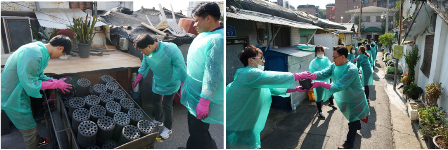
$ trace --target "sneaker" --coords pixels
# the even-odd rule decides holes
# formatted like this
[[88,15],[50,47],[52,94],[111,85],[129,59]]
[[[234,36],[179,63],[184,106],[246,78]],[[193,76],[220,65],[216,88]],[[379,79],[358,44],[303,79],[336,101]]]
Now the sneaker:
[[40,137],[38,144],[38,148],[40,148],[40,147],[48,144],[49,142],[49,138],[44,138]]
[[353,148],[353,144],[349,144],[345,143],[344,144],[338,147],[338,149],[349,149]]
[[337,107],[333,106],[335,105],[330,105],[328,106],[332,107],[333,110],[337,110]]
[[325,119],[325,114],[324,116],[323,112],[319,112],[319,118]]
[[167,128],[165,126],[164,129],[161,133],[160,135],[162,138],[163,139],[167,139],[172,132],[173,131]]
[[156,126],[163,126],[164,125],[163,122],[160,122],[156,120],[155,119],[152,123]]

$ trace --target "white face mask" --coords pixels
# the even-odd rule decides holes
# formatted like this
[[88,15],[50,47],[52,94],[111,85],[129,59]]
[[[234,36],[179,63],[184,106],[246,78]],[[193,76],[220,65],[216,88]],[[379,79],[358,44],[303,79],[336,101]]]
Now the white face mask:
[[265,66],[260,65],[257,63],[252,59],[251,59],[253,62],[257,64],[257,69],[263,70],[264,72],[264,68]]
[[352,53],[355,53],[355,50],[351,50]]
[[317,54],[318,59],[319,58],[323,58],[324,56],[324,54]]

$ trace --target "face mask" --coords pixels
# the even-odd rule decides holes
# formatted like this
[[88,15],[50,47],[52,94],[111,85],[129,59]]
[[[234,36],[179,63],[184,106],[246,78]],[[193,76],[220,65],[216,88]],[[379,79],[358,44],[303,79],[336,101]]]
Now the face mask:
[[257,63],[252,59],[253,62],[257,64],[257,69],[263,70],[264,72],[264,68],[265,66],[260,65]]
[[350,51],[353,53],[355,53],[355,50]]
[[324,54],[318,54],[317,57],[319,58],[323,58],[324,56]]

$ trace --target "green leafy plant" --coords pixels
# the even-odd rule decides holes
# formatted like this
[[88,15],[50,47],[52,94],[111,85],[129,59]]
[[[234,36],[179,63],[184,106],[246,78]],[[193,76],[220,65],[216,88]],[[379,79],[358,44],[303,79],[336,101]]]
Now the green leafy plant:
[[38,33],[42,30],[43,30],[41,26],[39,29],[39,30],[35,28],[30,24],[29,23],[29,27],[33,30],[32,31],[34,37],[37,41],[41,41],[43,39],[41,35]]
[[441,107],[440,108],[436,106],[431,106],[433,107],[419,108],[418,110],[419,118],[423,125],[421,130],[418,131],[427,136],[433,137],[439,134],[437,129],[436,131],[436,127],[437,128],[444,125],[446,118],[445,120],[446,111],[443,111]]
[[414,98],[419,96],[423,93],[423,89],[412,82],[411,81],[410,85],[405,85],[403,90],[403,94],[405,94],[409,96],[414,97]]
[[35,28],[29,24],[30,28],[32,29],[34,38],[38,41],[42,41],[44,38],[46,42],[50,41],[55,35],[56,37],[56,33],[60,30],[57,30],[57,29],[53,31],[53,32],[49,34],[49,32],[45,29],[42,28],[44,27],[41,27],[38,29]]
[[404,55],[406,64],[408,65],[408,79],[409,83],[412,82],[414,82],[415,78],[415,66],[416,66],[418,61],[420,58],[419,54],[419,50],[417,46],[414,46],[413,48]]
[[88,19],[89,17],[87,14],[86,18],[76,18],[78,19],[73,18],[73,24],[69,25],[68,28],[76,34],[76,39],[79,43],[84,44],[88,44],[92,43],[93,38],[95,34],[94,31],[94,27],[96,23],[98,20],[94,15],[91,23],[91,21],[92,20]]
[[389,52],[391,52],[391,49],[393,42],[396,38],[394,37],[394,33],[386,33],[380,36],[379,37],[379,41],[380,41],[379,43],[383,45],[388,47],[389,48]]
[[437,101],[440,96],[442,93],[443,88],[441,86],[442,83],[439,83],[435,82],[437,83],[432,83],[425,86],[425,88],[426,92],[425,97],[427,101],[430,106],[435,106],[437,105]]
[[[386,73],[389,74],[395,74],[395,67],[392,66],[388,66],[386,69]],[[398,71],[397,75],[398,73],[398,75],[402,75],[403,73],[402,69],[399,68]]]

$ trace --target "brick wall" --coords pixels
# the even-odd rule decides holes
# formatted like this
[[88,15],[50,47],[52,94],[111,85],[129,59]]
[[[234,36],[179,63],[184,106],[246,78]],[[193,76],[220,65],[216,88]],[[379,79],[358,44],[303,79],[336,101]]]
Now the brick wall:
[[333,10],[332,11],[333,6],[327,6],[326,9],[326,19],[327,19],[334,22],[335,20],[329,17],[335,16],[335,10],[337,9]]
[[[341,16],[343,16],[343,18],[342,22],[345,23],[349,22],[351,18],[349,17],[352,17],[348,14],[344,12],[350,10],[351,10],[359,8],[360,4],[360,1],[358,0],[335,0],[335,22],[341,23]],[[363,4],[363,7],[372,6],[376,6],[377,0],[368,0],[369,3],[365,4]]]

